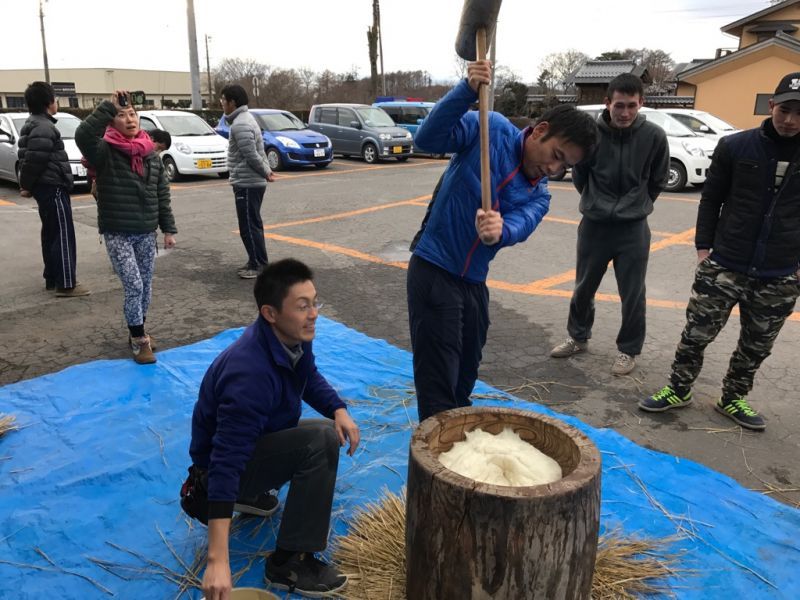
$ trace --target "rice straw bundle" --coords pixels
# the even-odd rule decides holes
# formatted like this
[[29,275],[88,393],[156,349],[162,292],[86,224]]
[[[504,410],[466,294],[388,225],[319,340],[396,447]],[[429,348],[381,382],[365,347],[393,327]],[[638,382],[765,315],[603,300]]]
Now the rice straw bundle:
[[[338,537],[333,544],[333,560],[349,579],[348,587],[343,591],[343,597],[352,600],[405,600],[405,491],[398,496],[387,490],[377,503],[369,503],[355,512],[347,535]],[[666,553],[661,548],[675,539],[647,540],[620,537],[617,531],[600,537],[592,590],[592,600],[632,599],[641,594],[670,591],[658,583],[660,579],[679,573],[673,568],[679,555]]]
[[16,416],[10,415],[0,413],[0,437],[9,432],[14,431],[19,429],[19,427],[16,423]]

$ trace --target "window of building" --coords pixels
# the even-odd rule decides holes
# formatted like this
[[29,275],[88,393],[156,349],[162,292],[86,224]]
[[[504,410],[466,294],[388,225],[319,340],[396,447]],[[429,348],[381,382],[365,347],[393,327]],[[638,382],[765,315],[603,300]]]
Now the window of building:
[[14,108],[19,108],[23,109],[26,108],[24,96],[6,96],[6,101],[9,109]]
[[72,108],[79,108],[79,102],[77,97],[70,97],[69,100],[69,107]]
[[771,99],[773,94],[757,94],[755,104],[754,115],[769,115],[770,113],[768,101]]

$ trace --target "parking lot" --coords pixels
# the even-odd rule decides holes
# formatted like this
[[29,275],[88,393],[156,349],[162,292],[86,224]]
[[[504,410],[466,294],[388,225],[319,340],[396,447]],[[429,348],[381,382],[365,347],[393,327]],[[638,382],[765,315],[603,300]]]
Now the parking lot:
[[[682,326],[694,265],[693,230],[699,194],[697,190],[662,195],[650,220],[653,238],[648,281],[648,338],[637,369],[628,377],[613,377],[609,370],[616,353],[614,341],[619,323],[619,304],[612,272],[607,275],[597,297],[597,318],[589,353],[565,360],[549,359],[549,349],[564,338],[569,300],[573,283],[578,196],[568,180],[551,184],[551,212],[526,244],[500,252],[490,272],[491,326],[480,376],[487,383],[576,416],[593,425],[609,427],[647,447],[695,460],[788,503],[800,503],[800,414],[792,359],[800,338],[800,313],[795,312],[779,337],[775,350],[758,374],[750,401],[769,420],[764,434],[745,433],[712,409],[738,330],[735,318],[706,354],[706,364],[697,385],[694,407],[655,416],[638,412],[635,401],[663,386]],[[447,163],[440,159],[414,158],[404,163],[390,162],[368,165],[362,161],[338,159],[326,170],[282,171],[268,190],[262,211],[270,260],[294,255],[315,269],[324,314],[368,335],[409,349],[405,291],[407,246],[417,229],[434,185]],[[14,185],[0,182],[0,246],[3,289],[0,299],[0,380],[4,385],[91,360],[127,358],[127,332],[121,317],[122,291],[97,234],[94,199],[78,189],[72,199],[78,246],[78,277],[93,293],[87,298],[59,299],[45,292],[41,272],[38,217],[34,201],[20,197]],[[238,279],[235,271],[244,261],[230,187],[226,180],[198,177],[172,185],[173,206],[179,231],[177,249],[159,254],[148,324],[161,349],[187,344],[247,323],[255,317],[251,282]]]

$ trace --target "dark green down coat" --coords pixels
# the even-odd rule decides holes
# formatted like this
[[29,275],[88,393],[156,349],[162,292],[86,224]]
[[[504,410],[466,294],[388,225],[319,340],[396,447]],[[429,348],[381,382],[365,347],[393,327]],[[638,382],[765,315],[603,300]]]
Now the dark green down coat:
[[158,227],[165,233],[177,233],[170,203],[170,193],[162,162],[158,155],[154,152],[143,158],[144,176],[140,177],[132,170],[130,157],[109,145],[103,138],[107,126],[111,124],[116,115],[116,109],[110,101],[103,101],[77,129],[75,137],[78,147],[97,172],[98,224],[101,233],[150,233]]

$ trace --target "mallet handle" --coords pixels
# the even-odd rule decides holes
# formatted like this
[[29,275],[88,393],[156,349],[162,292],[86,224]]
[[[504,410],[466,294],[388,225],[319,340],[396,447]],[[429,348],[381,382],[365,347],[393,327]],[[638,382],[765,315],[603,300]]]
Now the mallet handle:
[[[489,85],[481,84],[478,91],[479,95],[479,122],[481,166],[481,189],[482,207],[484,211],[489,211],[492,205],[491,192],[491,181],[489,155],[489,124],[488,117]],[[485,28],[479,28],[476,33],[476,48],[477,60],[485,60],[487,51],[487,37]]]

